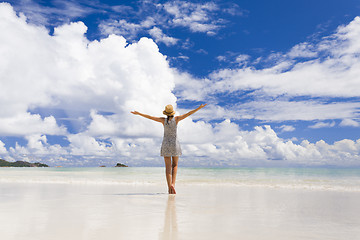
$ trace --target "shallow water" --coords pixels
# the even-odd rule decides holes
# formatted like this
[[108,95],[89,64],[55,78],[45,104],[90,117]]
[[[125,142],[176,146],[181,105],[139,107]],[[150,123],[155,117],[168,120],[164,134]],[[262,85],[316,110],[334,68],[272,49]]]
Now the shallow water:
[[[339,191],[360,192],[360,169],[313,168],[180,168],[178,169],[177,185],[210,185],[265,187],[270,188],[309,189],[329,191]],[[164,168],[0,168],[0,182],[7,183],[35,183],[80,184],[111,185],[153,185],[164,184]]]

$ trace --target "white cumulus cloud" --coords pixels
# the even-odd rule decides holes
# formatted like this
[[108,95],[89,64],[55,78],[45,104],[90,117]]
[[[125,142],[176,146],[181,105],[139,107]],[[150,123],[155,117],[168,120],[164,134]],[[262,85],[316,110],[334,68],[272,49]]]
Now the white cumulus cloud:
[[295,131],[295,127],[294,127],[290,125],[283,125],[279,127],[281,130],[281,132],[290,132]]
[[308,127],[311,128],[315,128],[313,129],[320,128],[330,128],[335,126],[335,122],[333,121],[331,122],[318,122],[315,124]]
[[153,37],[156,42],[161,42],[168,46],[174,45],[180,40],[172,37],[170,37],[163,33],[163,32],[160,28],[156,27],[153,27],[153,28],[149,30],[150,35]]
[[[160,154],[162,125],[129,113],[132,109],[152,115],[159,116],[166,104],[173,104],[176,109],[177,96],[193,100],[207,99],[217,93],[246,89],[261,89],[264,94],[277,95],[289,91],[290,95],[318,95],[331,93],[330,88],[337,88],[336,96],[351,96],[357,93],[344,87],[357,87],[357,75],[349,76],[356,73],[356,56],[346,51],[356,52],[357,48],[351,45],[357,44],[356,32],[358,19],[340,28],[334,38],[341,38],[342,55],[333,46],[331,59],[297,64],[287,75],[282,66],[261,70],[246,68],[239,70],[224,70],[213,74],[210,79],[195,79],[190,75],[171,68],[165,56],[161,54],[155,42],[147,37],[130,44],[120,35],[110,35],[103,39],[91,41],[85,37],[87,28],[83,22],[70,23],[57,27],[51,36],[46,28],[28,23],[25,16],[16,14],[10,4],[0,3],[0,57],[0,99],[2,103],[0,114],[0,137],[13,136],[24,139],[26,143],[16,143],[12,146],[6,146],[5,140],[0,139],[0,153],[8,159],[30,159],[34,155],[53,165],[93,165],[106,162],[112,164],[120,159],[133,165],[163,164]],[[274,121],[283,121],[286,112],[290,112],[288,120],[308,119],[325,122],[332,116],[338,115],[341,119],[357,119],[354,109],[358,106],[358,102],[326,104],[315,100],[311,103],[276,100],[263,107],[272,111],[252,112],[253,107],[260,109],[261,100],[229,109],[210,104],[199,113],[179,123],[179,134],[184,154],[184,165],[205,165],[209,166],[224,165],[270,165],[269,159],[276,160],[276,164],[310,165],[332,164],[344,166],[359,165],[360,142],[346,139],[330,145],[323,141],[312,143],[305,140],[298,144],[280,138],[270,126],[258,126],[247,132],[229,119],[250,118],[262,119],[272,116]],[[342,73],[337,72],[340,68],[331,68],[335,75],[326,87],[321,73],[309,71],[315,66],[329,70],[331,60],[337,63],[341,60],[348,68],[342,68]],[[207,17],[201,15],[202,11],[212,11],[210,6],[195,11],[202,22]],[[320,79],[311,86],[305,72]],[[299,71],[304,82],[294,82],[292,75]],[[61,137],[65,143],[52,143],[51,137]],[[349,78],[337,84],[331,81],[339,80],[340,75]],[[305,115],[301,111],[311,108],[317,110]],[[222,120],[211,124],[212,115]],[[274,109],[284,109],[274,116]],[[179,115],[188,111],[178,108]],[[333,42],[323,42],[320,44],[330,46]],[[320,113],[330,112],[325,119]],[[62,115],[58,116],[55,110],[61,110]],[[192,20],[198,17],[190,13]],[[292,130],[289,126],[282,129]],[[61,124],[66,119],[69,123]],[[179,19],[187,16],[179,15]],[[329,111],[331,107],[337,111]]]
[[[3,103],[0,115],[0,135],[5,136],[23,136],[30,142],[34,143],[29,136],[60,135],[67,136],[70,146],[66,153],[84,153],[94,143],[94,136],[136,136],[146,129],[152,129],[152,123],[144,122],[130,114],[130,110],[137,110],[153,114],[161,113],[163,106],[170,103],[176,107],[176,98],[171,91],[174,87],[174,72],[169,66],[165,56],[160,53],[156,44],[150,39],[144,38],[133,44],[129,45],[123,37],[112,35],[99,41],[89,41],[84,35],[88,28],[81,22],[67,24],[56,28],[52,37],[44,27],[29,24],[24,16],[17,16],[10,5],[3,2],[0,6],[0,31],[4,33],[0,35],[0,51],[3,55],[0,59],[0,74],[1,78],[0,99]],[[70,121],[81,121],[82,128],[74,129],[78,133],[70,134],[64,125],[60,125],[56,116],[41,116],[35,111],[42,108],[47,109],[61,109]],[[34,144],[26,146],[14,146],[12,153],[36,153],[25,148],[38,149],[37,153],[43,153],[47,148],[51,154],[50,147],[45,148],[47,143],[40,139],[37,143],[38,148],[34,148]],[[84,139],[83,152],[79,146],[79,138]],[[102,149],[104,145],[100,142],[94,149]],[[109,112],[111,115],[103,115],[98,112]]]
[[352,119],[343,119],[339,125],[342,126],[358,127],[360,126],[360,123],[359,122]]
[[[215,71],[206,78],[200,79],[192,78],[181,74],[176,81],[177,96],[183,100],[190,100],[203,101],[211,98],[216,104],[217,98],[220,94],[228,95],[232,94],[236,97],[241,97],[242,92],[251,92],[249,101],[242,104],[237,104],[239,117],[251,118],[274,121],[291,120],[301,120],[354,119],[360,118],[358,110],[360,106],[358,99],[360,95],[360,57],[360,17],[357,17],[347,25],[340,26],[335,33],[325,38],[317,44],[301,43],[295,46],[287,54],[275,53],[271,56],[275,58],[273,66],[257,69],[253,66],[223,69]],[[222,61],[226,60],[226,56],[220,56],[217,60]],[[296,61],[292,58],[306,58],[301,61]],[[329,102],[332,97],[336,100]]]
[[210,2],[202,4],[184,1],[174,1],[163,4],[164,9],[171,15],[173,16],[171,23],[175,25],[175,26],[179,26],[188,27],[191,31],[196,32],[204,32],[210,35],[215,34],[215,32],[219,27],[217,20],[211,17],[211,13],[218,10],[218,6],[214,2]]
[[7,150],[4,143],[0,140],[0,154],[7,154]]

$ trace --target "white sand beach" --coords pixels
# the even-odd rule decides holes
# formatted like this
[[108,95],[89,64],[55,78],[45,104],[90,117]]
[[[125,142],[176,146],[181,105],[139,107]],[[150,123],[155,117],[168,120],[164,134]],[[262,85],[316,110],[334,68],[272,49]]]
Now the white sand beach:
[[335,191],[237,186],[205,185],[177,185],[177,195],[167,195],[165,185],[114,185],[39,183],[2,183],[0,187],[0,231],[2,240],[45,240],[116,239],[270,239],[283,240],[310,239],[328,240],[335,239],[358,239],[360,235],[360,193]]

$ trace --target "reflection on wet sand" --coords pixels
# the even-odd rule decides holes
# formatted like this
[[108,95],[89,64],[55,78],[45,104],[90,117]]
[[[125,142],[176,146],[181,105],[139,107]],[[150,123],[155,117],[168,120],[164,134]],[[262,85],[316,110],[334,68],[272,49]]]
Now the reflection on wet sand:
[[178,230],[176,212],[176,195],[170,195],[169,194],[168,199],[166,208],[165,213],[164,228],[162,233],[160,233],[160,238],[158,239],[169,240],[177,240],[178,238]]

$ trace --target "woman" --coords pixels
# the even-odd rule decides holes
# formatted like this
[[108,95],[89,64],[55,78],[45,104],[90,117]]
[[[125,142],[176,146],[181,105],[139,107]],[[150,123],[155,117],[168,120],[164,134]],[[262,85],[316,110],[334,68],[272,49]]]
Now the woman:
[[162,123],[164,127],[164,136],[161,148],[161,154],[164,158],[166,170],[166,176],[169,194],[176,194],[175,188],[175,184],[177,171],[178,160],[180,155],[182,154],[181,149],[179,142],[177,138],[177,126],[178,122],[184,119],[193,114],[207,105],[208,104],[201,104],[198,108],[192,110],[185,114],[178,116],[174,117],[175,113],[172,105],[167,105],[162,113],[167,116],[167,118],[159,117],[155,117],[140,113],[136,111],[132,111],[131,113]]

